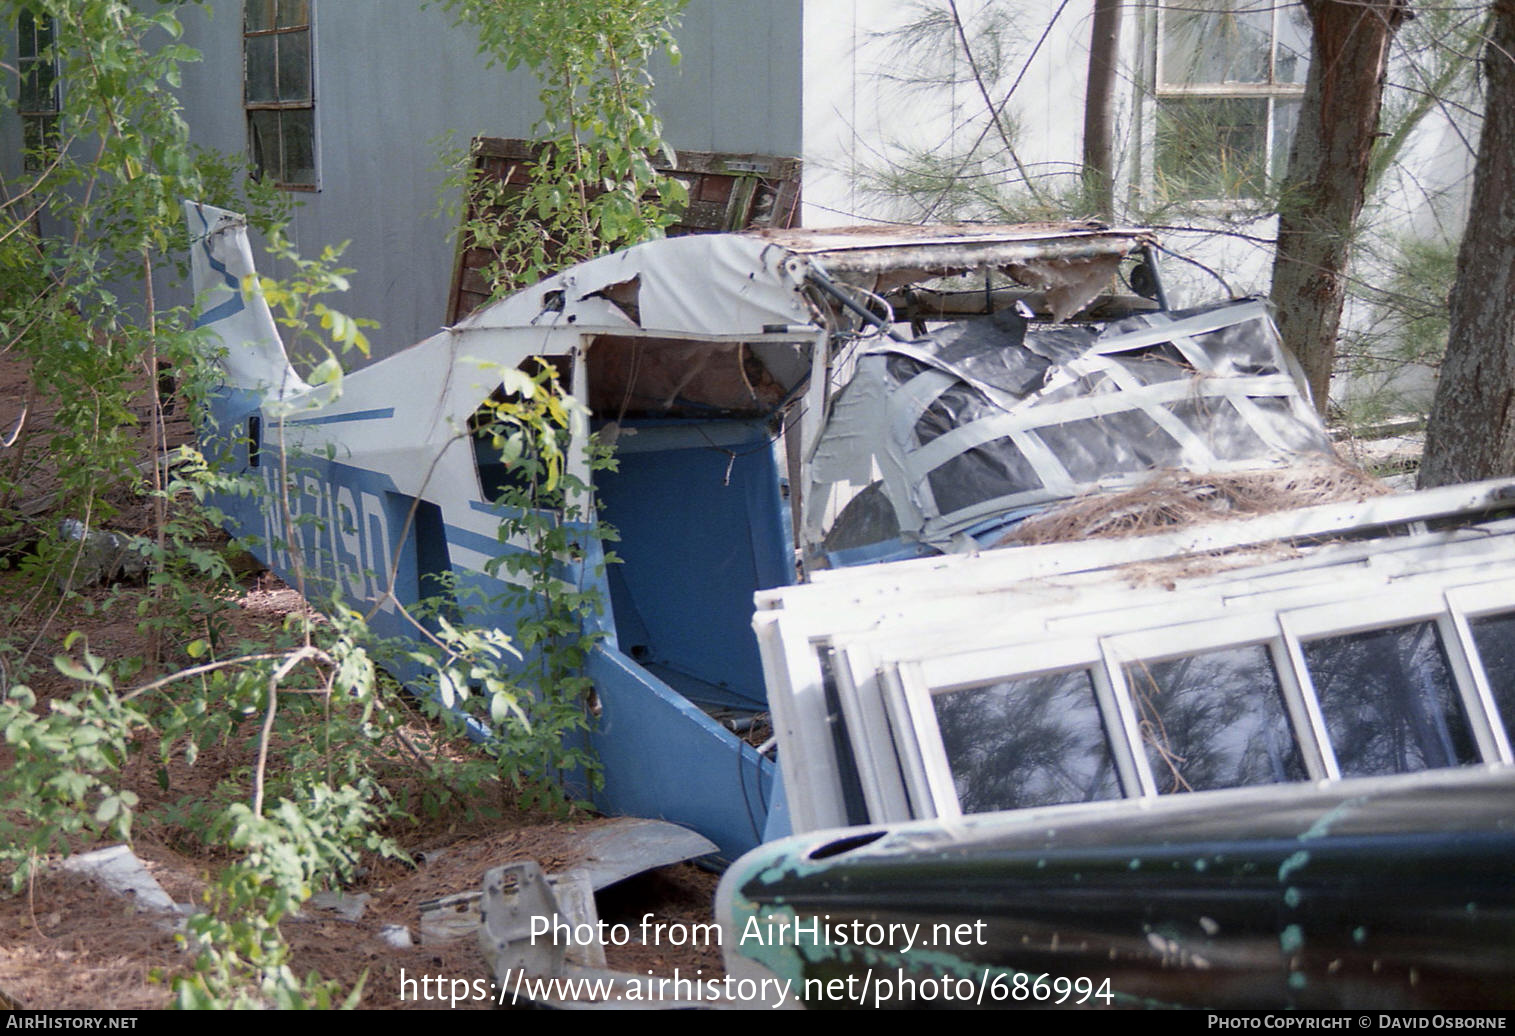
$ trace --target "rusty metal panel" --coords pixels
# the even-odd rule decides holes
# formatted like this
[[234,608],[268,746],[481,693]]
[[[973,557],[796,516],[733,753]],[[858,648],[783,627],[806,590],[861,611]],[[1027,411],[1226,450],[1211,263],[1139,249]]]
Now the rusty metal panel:
[[[658,171],[681,179],[688,189],[689,205],[669,231],[669,236],[760,229],[786,229],[795,226],[799,218],[801,161],[796,158],[763,155],[679,151],[673,164],[657,163]],[[529,181],[529,170],[536,157],[538,145],[528,140],[481,137],[474,140],[475,170],[504,185],[506,194],[521,190]],[[451,325],[471,312],[489,298],[488,284],[481,272],[497,255],[492,249],[472,247],[460,235],[449,292],[446,322]],[[465,223],[478,215],[471,206],[465,214]]]

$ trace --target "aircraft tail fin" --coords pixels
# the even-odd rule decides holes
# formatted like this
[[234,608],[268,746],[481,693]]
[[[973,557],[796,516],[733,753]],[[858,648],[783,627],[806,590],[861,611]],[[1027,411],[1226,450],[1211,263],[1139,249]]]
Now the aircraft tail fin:
[[192,281],[199,308],[198,325],[215,333],[224,349],[221,364],[232,387],[262,392],[278,400],[310,388],[290,365],[282,339],[260,288],[246,279],[256,273],[244,215],[188,200],[184,203],[190,236]]

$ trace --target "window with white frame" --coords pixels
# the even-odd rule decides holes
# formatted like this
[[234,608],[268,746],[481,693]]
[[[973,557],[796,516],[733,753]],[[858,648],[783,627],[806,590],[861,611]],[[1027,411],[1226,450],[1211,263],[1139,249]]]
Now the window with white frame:
[[317,186],[317,166],[311,9],[314,0],[246,0],[244,11],[244,100],[247,116],[249,152],[254,174],[283,188],[313,190]]
[[1301,4],[1266,0],[1160,0],[1157,7],[1153,187],[1164,200],[1220,200],[1258,197],[1284,172],[1299,113],[1309,61],[1311,38],[1308,18]]
[[[785,746],[801,828],[887,822],[1142,797],[1397,776],[1515,763],[1515,516],[1444,519],[1421,528],[1413,515],[1442,515],[1451,494],[1383,498],[1376,510],[1326,508],[1280,516],[1276,526],[1312,548],[1294,557],[1243,552],[1219,568],[1190,568],[1194,550],[1220,546],[1213,528],[1172,554],[1156,539],[1132,572],[1129,541],[1116,550],[1087,543],[1023,556],[983,554],[973,570],[856,573],[856,578],[811,586],[759,625],[775,714],[792,730],[822,732]],[[861,605],[906,576],[919,607],[877,613]],[[1231,545],[1267,543],[1260,524]]]
[[17,18],[19,90],[18,109],[22,127],[24,170],[38,171],[45,164],[47,153],[56,148],[59,138],[61,104],[56,43],[56,19],[22,8]]
[[[939,816],[1119,798],[1115,770],[1129,797],[1328,779],[1381,776],[1509,761],[1506,683],[1498,664],[1508,657],[1514,591],[1498,579],[1448,591],[1434,578],[1367,603],[1288,607],[1325,591],[1321,586],[1283,590],[1278,613],[1266,605],[1247,614],[1164,627],[1169,607],[1119,618],[1137,628],[1114,636],[1089,635],[1109,617],[1088,616],[1089,630],[1061,644],[1020,645],[895,664],[912,733],[895,732],[919,742],[924,773],[907,795]],[[1079,659],[1078,667],[1037,672],[1034,659],[1047,648]]]

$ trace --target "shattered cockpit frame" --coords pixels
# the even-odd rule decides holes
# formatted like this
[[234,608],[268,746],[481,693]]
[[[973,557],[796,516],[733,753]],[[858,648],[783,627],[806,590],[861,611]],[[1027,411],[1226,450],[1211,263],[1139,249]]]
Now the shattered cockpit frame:
[[[752,625],[752,596],[861,559],[977,548],[1029,511],[1102,484],[1074,462],[1095,438],[1121,445],[1117,463],[1090,456],[1083,469],[1181,464],[1203,471],[1282,463],[1322,445],[1260,304],[1248,301],[1195,314],[1167,313],[1150,232],[1088,223],[776,230],[655,240],[581,264],[473,312],[425,341],[344,377],[341,394],[305,384],[291,368],[255,281],[244,221],[229,212],[188,205],[203,323],[225,345],[227,382],[212,415],[233,467],[268,483],[272,507],[248,498],[223,500],[234,532],[252,539],[275,571],[292,573],[298,553],[313,590],[364,608],[379,634],[415,638],[405,612],[438,587],[453,595],[442,612],[458,615],[461,600],[502,602],[469,611],[468,619],[514,635],[521,616],[516,578],[496,559],[524,545],[499,538],[510,461],[475,434],[477,415],[504,391],[505,372],[550,368],[590,417],[564,443],[566,471],[586,487],[579,507],[617,528],[619,564],[607,565],[592,538],[558,561],[558,578],[604,603],[587,621],[598,640],[587,662],[593,747],[606,773],[603,809],[682,822],[713,839],[727,858],[790,828],[768,728],[769,694]],[[940,471],[962,458],[1032,471],[1036,482],[948,477],[973,491],[967,506],[944,506]],[[828,544],[839,516],[884,500],[887,535],[870,543]],[[615,444],[618,471],[592,473],[589,436]],[[1052,431],[1079,423],[1090,432],[1060,453]],[[284,530],[313,515],[327,528],[285,541]],[[1206,443],[1246,433],[1247,450],[1218,451]],[[1125,431],[1138,414],[1161,451]],[[927,438],[927,426],[964,417],[963,427]],[[884,410],[859,405],[873,391],[891,396]],[[849,436],[871,452],[847,451]]]

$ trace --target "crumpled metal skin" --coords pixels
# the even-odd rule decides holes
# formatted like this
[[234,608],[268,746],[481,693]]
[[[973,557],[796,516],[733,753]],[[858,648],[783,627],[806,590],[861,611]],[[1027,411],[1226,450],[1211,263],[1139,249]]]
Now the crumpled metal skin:
[[[1164,797],[1150,809],[1073,807],[983,815],[952,825],[931,823],[816,833],[769,844],[740,861],[723,883],[722,897],[734,905],[736,931],[748,917],[814,918],[843,929],[852,922],[976,925],[987,945],[845,948],[810,939],[789,947],[744,946],[742,951],[801,990],[805,979],[911,976],[1002,977],[1002,990],[1018,974],[1110,981],[1111,997],[1084,1006],[1331,1009],[1504,1008],[1515,1006],[1515,889],[1508,862],[1515,857],[1515,771],[1442,771],[1337,784],[1325,791],[1308,786]],[[974,1006],[935,997],[887,1004],[907,1007]],[[1009,999],[994,1006],[1038,1006]]]

